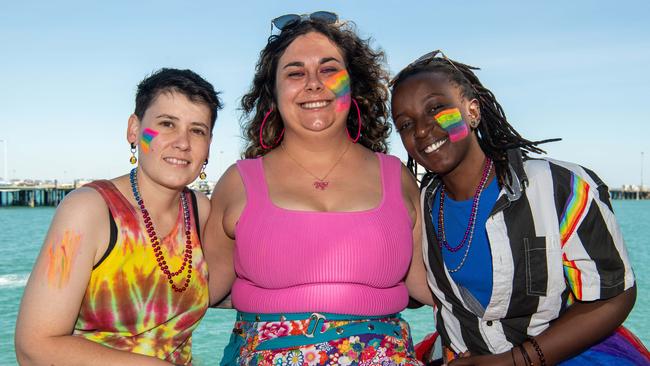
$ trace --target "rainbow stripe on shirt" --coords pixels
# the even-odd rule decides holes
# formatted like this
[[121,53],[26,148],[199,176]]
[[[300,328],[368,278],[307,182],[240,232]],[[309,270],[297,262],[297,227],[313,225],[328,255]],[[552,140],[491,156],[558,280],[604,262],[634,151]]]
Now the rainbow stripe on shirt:
[[581,300],[582,298],[582,286],[581,273],[579,268],[577,268],[576,262],[572,260],[568,260],[565,253],[563,256],[563,260],[564,276],[566,281],[568,285],[572,291],[566,305],[571,305],[576,299]]
[[341,70],[328,78],[324,81],[324,85],[334,93],[336,97],[336,108],[337,112],[344,110],[349,108],[351,102],[350,81],[348,72],[345,70]]
[[566,243],[575,230],[587,206],[589,186],[585,181],[574,174],[571,174],[571,192],[562,214],[560,222],[560,235],[562,247]]
[[155,138],[159,133],[159,132],[155,130],[149,128],[145,128],[142,135],[141,140],[141,146],[142,152],[147,153],[149,152],[150,148],[150,144],[154,137]]
[[437,122],[448,134],[451,142],[455,142],[460,140],[464,138],[469,134],[469,130],[467,124],[463,121],[462,116],[458,108],[449,108],[451,109],[446,109],[438,113],[434,117]]
[[[571,192],[564,208],[560,221],[560,235],[561,245],[563,248],[575,231],[587,207],[589,186],[584,180],[572,173],[570,182]],[[582,300],[582,288],[581,273],[575,261],[567,259],[566,252],[563,255],[563,261],[564,273],[567,283],[572,290],[575,299]]]

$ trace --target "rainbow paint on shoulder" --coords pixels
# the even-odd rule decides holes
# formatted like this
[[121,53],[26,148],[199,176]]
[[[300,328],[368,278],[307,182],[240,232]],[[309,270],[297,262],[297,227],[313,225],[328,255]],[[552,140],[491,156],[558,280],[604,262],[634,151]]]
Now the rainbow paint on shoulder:
[[73,263],[78,254],[81,240],[81,235],[71,230],[65,230],[63,234],[59,237],[50,241],[47,250],[47,271],[48,283],[51,287],[55,287],[60,289],[66,286],[70,279]]

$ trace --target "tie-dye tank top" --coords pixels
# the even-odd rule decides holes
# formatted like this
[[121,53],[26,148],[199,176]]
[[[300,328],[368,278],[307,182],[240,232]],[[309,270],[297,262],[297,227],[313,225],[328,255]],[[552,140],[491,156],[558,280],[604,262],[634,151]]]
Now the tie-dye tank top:
[[[166,275],[159,268],[138,209],[131,205],[110,181],[96,181],[87,185],[100,193],[110,210],[110,242],[106,252],[93,269],[81,306],[78,318],[75,325],[74,334],[115,349],[152,356],[178,364],[191,364],[191,335],[208,308],[207,266],[204,259],[199,238],[195,196],[188,190],[184,190],[190,209],[192,256],[192,277],[187,289],[180,293],[173,290]],[[186,241],[182,211],[179,207],[179,214],[176,225],[168,235],[160,241],[163,254],[171,271],[176,271],[181,265]],[[186,268],[182,274],[174,278],[174,283],[182,286],[187,273]]]

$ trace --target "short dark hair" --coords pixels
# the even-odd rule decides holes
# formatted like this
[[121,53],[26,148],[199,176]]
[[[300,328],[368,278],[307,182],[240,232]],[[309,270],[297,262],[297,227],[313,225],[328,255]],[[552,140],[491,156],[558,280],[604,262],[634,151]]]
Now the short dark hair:
[[142,120],[146,111],[160,93],[169,92],[178,92],[184,95],[193,102],[203,103],[210,109],[211,115],[211,131],[214,127],[218,110],[222,108],[222,103],[213,87],[210,83],[194,72],[187,69],[183,70],[172,68],[162,68],[148,76],[139,83],[137,89],[134,114],[141,120]]
[[[383,66],[386,58],[381,50],[374,51],[370,46],[370,40],[363,40],[356,34],[353,23],[348,22],[329,24],[316,20],[304,20],[291,26],[285,27],[279,35],[272,35],[261,52],[256,68],[256,72],[249,92],[242,97],[241,106],[244,113],[242,117],[242,128],[246,142],[244,156],[250,158],[263,155],[271,150],[261,147],[259,136],[261,124],[265,114],[275,103],[275,93],[276,71],[279,60],[289,45],[297,38],[310,32],[317,32],[329,38],[341,51],[345,59],[351,84],[351,96],[357,101],[362,121],[362,128],[359,143],[375,152],[387,152],[387,140],[391,127],[388,117],[387,99],[388,91],[385,85],[389,77]],[[276,107],[269,116],[262,138],[270,145],[274,145],[278,140],[283,128],[283,122]],[[356,131],[358,127],[357,114],[352,112],[348,114],[347,127],[349,131]]]

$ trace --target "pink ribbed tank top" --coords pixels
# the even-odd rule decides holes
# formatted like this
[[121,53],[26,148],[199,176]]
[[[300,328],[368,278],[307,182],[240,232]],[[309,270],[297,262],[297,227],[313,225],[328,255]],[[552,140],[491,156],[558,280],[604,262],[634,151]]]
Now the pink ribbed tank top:
[[378,206],[368,210],[349,212],[319,212],[291,210],[278,207],[270,199],[264,173],[262,158],[241,160],[236,163],[245,187],[247,202],[235,229],[236,238],[234,260],[237,277],[232,288],[233,306],[240,311],[258,313],[324,312],[355,315],[382,315],[402,311],[408,303],[408,292],[403,281],[410,265],[413,245],[412,234],[412,221],[403,200],[401,185],[401,163],[396,157],[377,153],[381,172],[382,198]]

